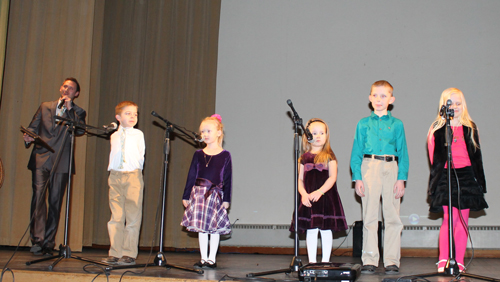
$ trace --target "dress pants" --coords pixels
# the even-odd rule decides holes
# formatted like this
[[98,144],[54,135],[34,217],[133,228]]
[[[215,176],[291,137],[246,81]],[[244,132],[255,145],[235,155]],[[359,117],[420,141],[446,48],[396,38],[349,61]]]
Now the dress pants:
[[128,256],[133,258],[137,258],[139,236],[142,218],[143,190],[144,186],[142,170],[138,169],[130,172],[111,171],[108,179],[109,189],[109,204],[111,211],[111,218],[108,224],[108,231],[110,239],[110,245],[109,256],[117,257]]
[[382,198],[382,210],[384,221],[384,267],[392,265],[400,266],[401,236],[403,225],[400,218],[400,205],[401,199],[396,199],[393,190],[397,180],[398,170],[397,162],[394,161],[390,162],[379,160],[364,158],[362,164],[362,179],[365,190],[365,197],[362,197],[363,219],[363,244],[362,259],[363,265],[373,265],[378,266],[379,262],[378,236],[377,232],[380,203],[380,198]]
[[[30,232],[32,244],[38,244],[44,248],[53,249],[55,245],[55,238],[59,222],[62,203],[68,181],[68,173],[54,173],[49,182],[50,170],[43,168],[38,168],[32,171],[32,184],[33,194],[31,204],[31,214],[32,220],[30,226]],[[46,197],[44,190],[44,189],[48,181],[48,188],[47,186],[49,207],[47,214]]]

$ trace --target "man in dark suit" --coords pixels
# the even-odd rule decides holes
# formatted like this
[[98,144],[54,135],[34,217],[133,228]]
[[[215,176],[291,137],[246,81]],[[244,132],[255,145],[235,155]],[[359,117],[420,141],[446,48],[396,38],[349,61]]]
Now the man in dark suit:
[[[80,95],[80,87],[78,81],[72,77],[66,79],[60,89],[61,97],[57,101],[43,102],[39,107],[27,129],[39,135],[41,139],[54,149],[54,153],[39,144],[35,144],[27,167],[32,171],[32,183],[33,193],[31,205],[31,215],[32,219],[30,227],[32,246],[30,251],[36,255],[52,255],[55,244],[55,237],[58,227],[63,197],[68,183],[71,142],[70,132],[64,121],[56,120],[53,116],[59,116],[85,124],[86,112],[72,101]],[[27,145],[35,140],[24,133],[23,138]],[[47,186],[49,207],[47,212],[45,186]],[[85,131],[77,127],[75,134],[80,136]],[[72,166],[72,173],[74,173],[74,160]],[[56,164],[58,154],[60,154],[59,160]]]

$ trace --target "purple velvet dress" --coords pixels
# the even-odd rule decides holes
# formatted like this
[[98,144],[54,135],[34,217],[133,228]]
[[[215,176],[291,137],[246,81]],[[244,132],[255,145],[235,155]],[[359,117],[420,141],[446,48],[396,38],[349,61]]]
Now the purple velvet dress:
[[197,150],[194,155],[191,163],[183,196],[183,200],[189,200],[189,204],[184,213],[181,225],[186,227],[188,231],[215,234],[228,234],[232,231],[226,209],[222,206],[222,202],[230,202],[231,198],[232,182],[232,165],[231,156],[229,152],[225,150],[216,155],[207,155],[201,150]]
[[[298,223],[298,229],[299,233],[305,233],[307,229],[331,230],[335,232],[347,230],[347,225],[342,204],[338,193],[336,183],[335,183],[332,188],[325,193],[317,202],[312,203],[312,207],[307,207],[302,204],[301,197],[299,194]],[[301,163],[304,167],[304,174],[303,178],[305,190],[309,193],[313,192],[320,188],[326,181],[329,177],[329,171],[327,166],[323,164],[315,164],[314,159],[316,155],[309,152],[302,154]],[[294,232],[294,217],[293,215],[290,231]]]

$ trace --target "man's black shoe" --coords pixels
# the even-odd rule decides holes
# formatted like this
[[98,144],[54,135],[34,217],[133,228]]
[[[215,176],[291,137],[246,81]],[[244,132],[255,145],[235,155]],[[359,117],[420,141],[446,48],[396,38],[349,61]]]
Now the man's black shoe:
[[42,251],[42,255],[45,256],[53,256],[53,254],[54,250],[50,248],[43,248]]
[[42,248],[39,244],[35,244],[30,248],[30,252],[33,253],[41,252]]

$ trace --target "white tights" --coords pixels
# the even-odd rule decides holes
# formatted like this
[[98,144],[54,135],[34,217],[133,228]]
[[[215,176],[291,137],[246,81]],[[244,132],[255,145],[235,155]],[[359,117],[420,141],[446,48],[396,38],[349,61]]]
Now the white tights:
[[220,234],[210,234],[210,254],[208,257],[208,244],[209,238],[208,233],[199,233],[199,243],[201,256],[201,260],[203,261],[207,261],[209,260],[215,263],[216,261],[216,256],[219,243],[220,239]]
[[318,231],[322,232],[321,233],[322,258],[322,262],[329,262],[332,249],[333,240],[332,231],[330,230],[321,230],[317,229],[308,229],[306,235],[306,243],[308,254],[309,263],[316,263],[317,248],[318,242]]

